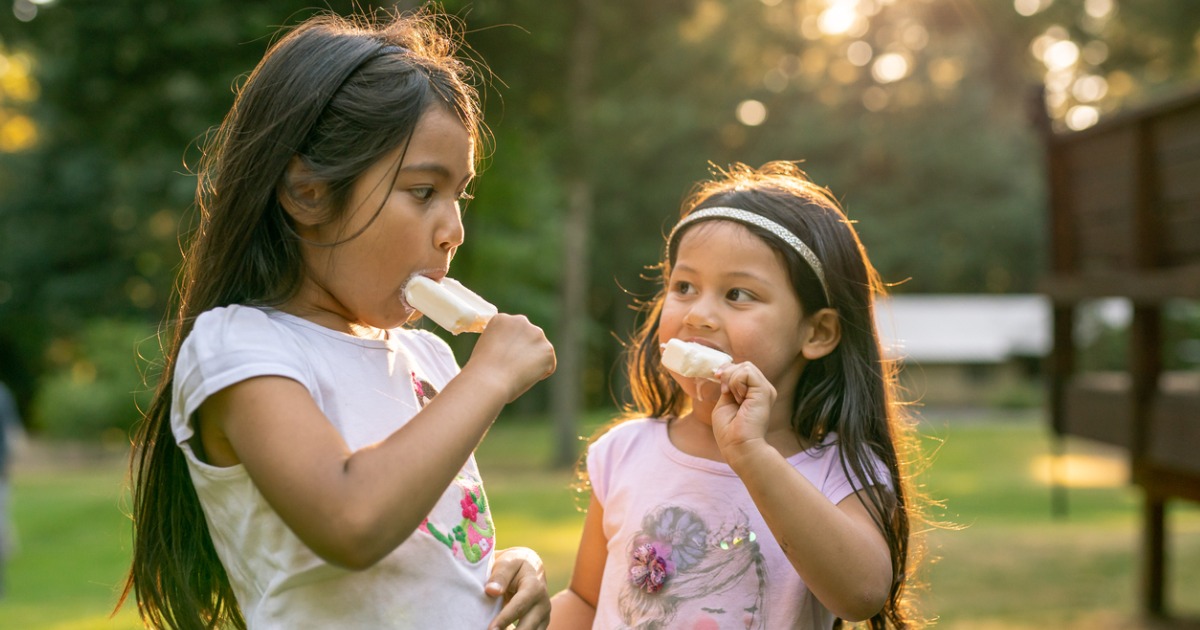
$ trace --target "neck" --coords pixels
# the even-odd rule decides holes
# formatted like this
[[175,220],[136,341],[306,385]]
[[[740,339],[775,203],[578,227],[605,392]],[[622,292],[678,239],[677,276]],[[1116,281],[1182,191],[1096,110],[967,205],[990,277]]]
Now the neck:
[[278,309],[326,328],[359,338],[379,340],[387,338],[386,330],[373,327],[360,322],[352,321],[339,313],[329,310],[313,307],[300,306],[290,302],[278,305]]
[[[670,429],[671,438],[676,447],[689,454],[717,461],[724,461],[712,430],[712,412],[716,402],[715,398],[711,400],[692,400],[693,405],[691,411],[672,422]],[[777,401],[772,410],[765,441],[785,457],[789,457],[803,450],[804,446],[791,427],[789,410],[790,406]]]

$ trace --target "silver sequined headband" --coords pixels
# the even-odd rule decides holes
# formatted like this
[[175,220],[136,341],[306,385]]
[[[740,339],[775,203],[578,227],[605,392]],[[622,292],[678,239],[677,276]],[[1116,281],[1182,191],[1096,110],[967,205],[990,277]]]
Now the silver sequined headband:
[[669,257],[671,247],[682,228],[698,221],[709,219],[727,219],[754,226],[767,230],[791,246],[807,262],[819,281],[827,303],[832,305],[822,264],[813,251],[793,233],[779,224],[758,214],[732,207],[710,207],[693,212],[679,221],[672,230],[667,240]]

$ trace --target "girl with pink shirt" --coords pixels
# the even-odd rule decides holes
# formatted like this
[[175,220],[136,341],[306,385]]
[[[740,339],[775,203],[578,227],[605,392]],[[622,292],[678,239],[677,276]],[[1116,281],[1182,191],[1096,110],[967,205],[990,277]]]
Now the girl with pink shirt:
[[[839,627],[843,621],[866,621],[869,628],[910,628],[916,624],[906,606],[911,492],[903,465],[908,432],[894,397],[894,367],[882,356],[872,310],[882,286],[855,231],[832,195],[789,162],[772,162],[758,170],[739,164],[698,186],[683,205],[682,216],[667,238],[660,293],[646,305],[645,317],[628,348],[627,368],[634,402],[628,413],[592,441],[584,462],[592,494],[570,587],[552,598],[551,629],[604,628],[766,629]],[[733,357],[709,379],[684,377],[661,366],[661,346],[673,338],[708,346]]]

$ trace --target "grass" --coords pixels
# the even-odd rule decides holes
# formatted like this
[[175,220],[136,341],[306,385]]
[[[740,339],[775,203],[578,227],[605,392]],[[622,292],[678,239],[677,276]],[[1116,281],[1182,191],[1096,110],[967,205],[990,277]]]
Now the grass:
[[[1070,442],[1058,464],[1059,478],[1070,482],[1065,517],[1052,514],[1052,490],[1048,483],[1050,442],[1043,422],[1031,416],[988,420],[928,420],[921,426],[922,444],[931,455],[928,470],[922,475],[923,491],[945,505],[931,508],[931,517],[953,525],[933,528],[927,534],[928,555],[921,568],[924,611],[938,618],[938,629],[1131,628],[1136,617],[1140,494],[1127,485],[1120,455],[1089,444]],[[116,457],[80,460],[62,448],[39,445],[22,456],[14,476],[13,509],[20,545],[9,565],[6,597],[0,600],[0,628],[43,630],[124,630],[138,627],[130,606],[109,618],[129,556],[128,522],[122,514],[123,459]],[[568,580],[583,516],[577,508],[569,471],[546,472],[552,431],[546,425],[509,418],[500,420],[478,452],[502,546],[530,546],[544,556],[551,590],[562,588]],[[1200,617],[1200,508],[1181,502],[1172,506],[1169,518],[1171,551],[1168,606],[1189,617]]]

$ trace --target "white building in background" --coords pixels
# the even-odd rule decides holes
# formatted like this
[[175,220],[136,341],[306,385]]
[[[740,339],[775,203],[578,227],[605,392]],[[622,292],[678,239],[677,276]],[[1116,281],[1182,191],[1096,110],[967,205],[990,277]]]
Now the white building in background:
[[[897,295],[882,299],[876,306],[876,322],[886,356],[902,361],[901,382],[905,388],[904,399],[917,401],[928,407],[943,406],[1017,406],[1039,404],[1042,395],[1041,362],[1051,348],[1051,302],[1043,295],[981,295]],[[1128,323],[1131,311],[1129,304],[1122,300],[1102,300],[1091,304],[1078,318],[1077,335],[1083,339],[1093,336],[1102,327],[1123,327]]]

